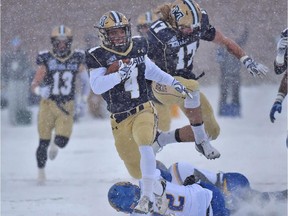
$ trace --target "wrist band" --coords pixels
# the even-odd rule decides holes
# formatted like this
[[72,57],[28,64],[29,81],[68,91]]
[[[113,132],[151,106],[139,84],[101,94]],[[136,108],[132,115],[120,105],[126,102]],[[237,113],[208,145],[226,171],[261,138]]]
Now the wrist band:
[[282,101],[283,101],[285,97],[284,93],[280,92],[279,91],[276,97],[276,100],[275,101],[282,103]]

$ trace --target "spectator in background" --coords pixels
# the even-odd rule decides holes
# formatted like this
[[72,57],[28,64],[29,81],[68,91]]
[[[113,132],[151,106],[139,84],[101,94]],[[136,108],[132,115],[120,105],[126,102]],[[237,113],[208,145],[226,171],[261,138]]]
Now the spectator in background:
[[[7,97],[9,117],[9,120],[12,125],[30,124],[32,115],[28,108],[29,79],[33,71],[26,54],[22,47],[22,42],[21,37],[17,36],[12,39],[10,43],[11,47],[11,51],[3,54],[2,56],[1,79],[1,90]],[[1,93],[1,100],[3,96],[5,98]]]
[[[231,54],[229,52],[225,47],[222,46],[217,49],[216,59],[219,64],[221,72],[220,81],[220,90],[219,113],[220,116],[241,116],[240,93],[240,87],[241,81],[240,72],[242,65],[238,58]],[[246,44],[248,37],[248,29],[245,25],[243,32],[234,40],[238,45],[242,47]]]
[[[110,117],[109,116],[109,114],[106,108],[107,107],[107,103],[106,102],[102,97],[101,95],[97,95],[90,91],[90,93],[88,97],[88,108],[89,112],[93,117],[102,119]],[[86,34],[84,37],[85,46],[85,50],[92,48],[90,47],[95,47],[98,45],[98,41],[97,37],[92,34]]]

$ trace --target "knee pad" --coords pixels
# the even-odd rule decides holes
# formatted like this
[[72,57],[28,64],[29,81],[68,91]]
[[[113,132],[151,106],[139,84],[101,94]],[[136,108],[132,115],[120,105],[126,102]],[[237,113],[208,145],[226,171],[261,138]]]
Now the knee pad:
[[67,144],[69,140],[69,138],[67,137],[62,136],[58,135],[56,135],[54,140],[55,144],[61,148],[64,148]]
[[191,91],[191,95],[194,97],[191,98],[187,96],[184,101],[184,107],[187,108],[196,108],[200,106],[200,92],[198,91],[193,91],[192,93]]

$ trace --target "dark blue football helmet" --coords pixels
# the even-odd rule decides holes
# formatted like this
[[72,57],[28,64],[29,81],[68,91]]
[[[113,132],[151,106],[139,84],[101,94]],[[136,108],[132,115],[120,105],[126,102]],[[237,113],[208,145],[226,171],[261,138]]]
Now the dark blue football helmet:
[[133,183],[127,182],[119,182],[115,184],[109,189],[108,196],[108,200],[111,206],[118,211],[126,213],[132,213],[135,206],[137,205],[140,198],[140,188],[136,185],[131,184]]

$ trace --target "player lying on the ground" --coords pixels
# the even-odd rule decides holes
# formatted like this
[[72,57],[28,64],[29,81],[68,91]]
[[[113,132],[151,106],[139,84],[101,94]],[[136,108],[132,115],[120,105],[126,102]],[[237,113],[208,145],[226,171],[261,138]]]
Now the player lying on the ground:
[[[199,183],[195,183],[194,179],[190,176],[185,180],[184,185],[179,185],[162,180],[155,180],[154,187],[154,192],[155,198],[153,206],[153,212],[145,215],[156,216],[229,216],[230,214],[228,208],[226,210],[224,198],[220,190],[212,184],[203,182]],[[133,212],[134,208],[139,202],[141,192],[139,187],[129,182],[118,182],[111,187],[108,193],[108,199],[110,204],[114,209],[131,215],[132,216],[138,216],[142,215]]]
[[157,167],[161,172],[161,176],[168,181],[176,184],[183,185],[186,178],[192,175],[194,176],[196,182],[203,182],[214,185],[221,190],[224,196],[227,208],[232,212],[236,212],[240,207],[241,203],[246,202],[257,201],[254,203],[263,204],[267,203],[273,200],[276,201],[283,201],[287,200],[287,189],[282,191],[270,192],[262,192],[252,189],[250,186],[249,180],[243,174],[235,172],[221,172],[217,173],[194,167],[192,164],[184,162],[180,162],[172,164],[167,170],[166,166],[161,162],[157,160]]

